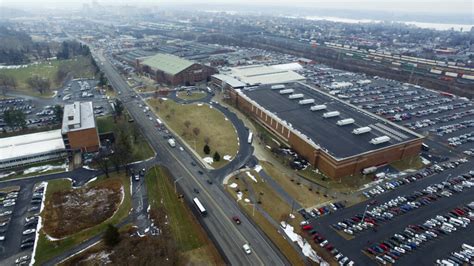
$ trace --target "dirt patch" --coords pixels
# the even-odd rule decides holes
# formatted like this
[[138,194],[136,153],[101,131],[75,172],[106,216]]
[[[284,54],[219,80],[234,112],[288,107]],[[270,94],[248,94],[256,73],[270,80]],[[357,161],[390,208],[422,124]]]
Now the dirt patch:
[[95,185],[77,189],[62,190],[54,192],[46,203],[43,215],[45,223],[43,230],[50,236],[56,238],[61,238],[101,223],[113,215],[119,206],[121,201],[122,195],[121,190],[122,186],[120,180],[106,180]]

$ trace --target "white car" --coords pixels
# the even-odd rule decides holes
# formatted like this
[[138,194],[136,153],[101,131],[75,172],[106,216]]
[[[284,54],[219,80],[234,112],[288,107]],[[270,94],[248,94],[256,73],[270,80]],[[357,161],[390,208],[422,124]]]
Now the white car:
[[22,256],[16,259],[15,262],[17,264],[19,264],[30,260],[30,256],[26,255],[24,256]]
[[36,232],[36,229],[28,229],[24,231],[23,230],[23,235],[28,235]]
[[1,241],[5,240],[5,236],[1,235],[0,236],[0,241]]
[[248,245],[247,243],[243,245],[243,249],[246,254],[251,254],[251,250],[249,244]]

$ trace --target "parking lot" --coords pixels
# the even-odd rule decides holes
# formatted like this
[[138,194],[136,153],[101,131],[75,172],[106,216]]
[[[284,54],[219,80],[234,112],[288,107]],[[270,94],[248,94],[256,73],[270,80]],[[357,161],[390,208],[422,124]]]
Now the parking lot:
[[21,187],[18,186],[3,188],[0,193],[0,253],[0,260],[7,260],[12,262],[18,259],[18,262],[25,263],[29,262],[31,253],[33,249],[38,223],[38,216],[40,211],[43,198],[44,187],[40,186],[36,186],[30,183],[28,183]]
[[306,66],[303,74],[307,77],[309,82],[317,84],[325,90],[341,99],[380,116],[423,134],[430,134],[437,140],[447,145],[457,148],[461,151],[469,150],[474,148],[474,114],[473,103],[467,99],[447,93],[429,90],[416,85],[376,77],[370,78],[362,74],[356,74],[330,68],[323,65]]
[[[344,208],[327,215],[315,218],[311,218],[307,221],[318,236],[308,234],[308,237],[328,248],[340,261],[347,257],[346,264],[351,261],[360,265],[373,265],[377,264],[375,257],[367,252],[367,248],[380,244],[413,225],[422,225],[427,221],[439,215],[450,213],[453,209],[465,206],[474,200],[474,195],[471,184],[466,183],[468,178],[472,184],[472,164],[469,162],[450,167],[448,162],[443,170],[433,171],[432,175],[421,178],[393,189],[388,189],[383,193],[376,194],[367,201],[348,208]],[[418,246],[415,250],[408,252],[402,256],[397,256],[397,260],[404,265],[411,265],[415,263],[432,264],[437,260],[440,254],[448,254],[464,243],[473,243],[470,234],[466,234],[469,230],[470,224],[464,228],[444,234],[429,240]],[[333,226],[344,221],[347,227],[357,225],[357,219],[365,221],[366,226],[361,226],[361,230],[353,228],[353,234],[345,233],[341,225],[340,231]],[[374,209],[382,210],[382,205],[385,209],[380,216],[376,216]],[[372,211],[374,215],[362,216],[367,207],[367,211]],[[386,264],[391,262],[383,257],[388,252],[384,250],[382,257]],[[383,214],[390,208],[391,213],[384,218]],[[406,207],[407,202],[414,202]],[[391,253],[395,248],[388,248]],[[443,185],[443,190],[437,186]],[[431,200],[429,196],[437,197]],[[404,206],[403,212],[399,206]],[[407,200],[400,200],[403,196]],[[463,182],[460,178],[466,178]],[[400,208],[399,212],[394,210]],[[424,196],[419,196],[420,192]]]

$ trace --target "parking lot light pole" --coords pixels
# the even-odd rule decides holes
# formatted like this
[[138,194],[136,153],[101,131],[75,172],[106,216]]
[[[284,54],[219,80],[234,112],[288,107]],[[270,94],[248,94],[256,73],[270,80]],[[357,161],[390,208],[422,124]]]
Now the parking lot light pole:
[[446,178],[445,182],[449,182],[448,181],[452,175],[453,174],[448,174],[447,178]]
[[177,191],[177,185],[176,185],[179,180],[183,179],[183,177],[180,177],[174,181],[174,186],[175,194]]
[[361,224],[364,222],[365,218],[368,208],[370,205],[371,204],[367,204],[366,206],[361,220],[360,223]]

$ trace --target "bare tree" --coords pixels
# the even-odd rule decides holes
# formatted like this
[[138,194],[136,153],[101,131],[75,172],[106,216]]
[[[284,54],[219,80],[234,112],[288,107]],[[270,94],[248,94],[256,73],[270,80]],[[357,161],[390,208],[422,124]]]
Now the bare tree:
[[187,120],[183,122],[185,123],[184,124],[187,129],[189,129],[189,128],[191,124],[192,123],[188,120]]
[[193,134],[197,137],[200,133],[200,129],[198,127],[194,127],[193,130]]
[[51,86],[51,82],[49,78],[42,78],[36,75],[31,77],[27,80],[28,85],[32,88],[36,90],[41,94],[45,93],[45,92],[50,90]]

